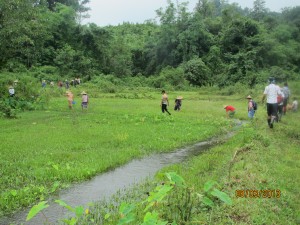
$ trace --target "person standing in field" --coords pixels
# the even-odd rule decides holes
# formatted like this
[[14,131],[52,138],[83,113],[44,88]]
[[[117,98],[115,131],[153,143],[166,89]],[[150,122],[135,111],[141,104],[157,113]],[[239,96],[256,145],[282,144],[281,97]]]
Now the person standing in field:
[[9,86],[9,91],[8,89],[10,97],[14,97],[15,93],[15,90],[13,86]]
[[281,121],[281,120],[283,113],[284,99],[284,95],[282,87],[281,89],[282,95],[278,95],[277,98],[278,110],[277,114],[278,112],[277,116],[278,114],[278,118],[277,122]]
[[282,91],[284,96],[283,101],[283,115],[285,115],[287,110],[287,105],[289,101],[289,98],[291,94],[289,89],[288,86],[287,82],[284,83],[284,88],[283,86]]
[[67,93],[66,94],[68,102],[69,109],[72,109],[73,108],[72,104],[73,106],[74,97],[73,93],[69,90],[65,92]]
[[86,110],[88,108],[89,98],[86,92],[83,91],[81,94],[82,96],[82,101],[81,105],[82,107],[82,111],[85,107]]
[[255,112],[254,103],[251,96],[249,95],[247,96],[248,102],[248,117],[251,119],[253,119]]
[[276,119],[277,121],[277,114],[278,108],[277,97],[278,95],[282,95],[282,93],[279,87],[280,86],[275,85],[275,78],[271,77],[269,79],[269,85],[265,87],[265,89],[263,93],[262,102],[263,103],[266,97],[267,99],[267,113],[268,117],[267,118],[268,126],[271,128],[273,128],[273,124]]
[[235,116],[235,112],[236,112],[234,107],[230,105],[224,105],[224,109],[226,110],[226,117],[229,118],[233,118],[234,114]]
[[293,99],[294,100],[292,104],[292,110],[293,112],[297,112],[298,110],[298,102],[295,96]]
[[178,96],[175,100],[175,104],[174,108],[175,112],[176,110],[179,111],[181,110],[182,102],[183,97],[182,96]]
[[162,92],[161,108],[163,113],[166,111],[170,116],[172,114],[167,110],[167,106],[169,106],[169,102],[168,97],[164,89]]

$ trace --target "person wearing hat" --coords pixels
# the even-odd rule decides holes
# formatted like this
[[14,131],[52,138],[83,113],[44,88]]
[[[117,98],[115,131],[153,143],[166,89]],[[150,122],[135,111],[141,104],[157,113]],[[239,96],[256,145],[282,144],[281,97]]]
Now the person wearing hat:
[[86,110],[88,107],[89,99],[87,94],[84,90],[81,94],[82,96],[82,101],[81,105],[82,107],[82,111],[85,107]]
[[254,103],[251,96],[249,94],[246,98],[248,99],[248,117],[251,119],[253,119],[255,113],[254,104]]
[[182,96],[178,96],[175,100],[175,105],[174,109],[176,112],[176,110],[180,111],[182,103],[183,96],[182,98]]
[[224,109],[226,110],[226,117],[229,118],[233,118],[233,117],[235,113],[236,112],[234,107],[230,105],[224,105]]
[[269,85],[265,87],[265,89],[263,93],[262,102],[263,104],[265,99],[266,99],[267,105],[267,118],[268,126],[271,128],[273,128],[274,121],[278,120],[277,119],[277,114],[278,108],[277,97],[278,95],[282,95],[282,93],[279,86],[275,85],[275,78],[271,77],[269,79]]
[[10,97],[14,97],[15,93],[15,90],[13,86],[9,86],[9,91],[8,89]]

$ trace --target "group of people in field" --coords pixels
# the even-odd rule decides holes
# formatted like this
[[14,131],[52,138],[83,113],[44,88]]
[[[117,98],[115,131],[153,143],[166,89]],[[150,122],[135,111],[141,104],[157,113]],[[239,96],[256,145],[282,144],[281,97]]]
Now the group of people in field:
[[[280,86],[276,85],[274,77],[269,77],[269,85],[266,86],[264,92],[263,91],[262,104],[266,99],[267,111],[267,120],[269,128],[273,128],[275,120],[278,123],[281,119],[282,115],[286,115],[287,109],[297,113],[298,107],[298,100],[294,97],[292,104],[289,104],[289,101],[291,94],[287,83],[284,83],[284,87],[280,88]],[[69,109],[73,109],[73,105],[75,104],[74,95],[70,89],[70,84],[67,79],[64,84],[60,81],[58,81],[58,87],[61,88],[65,85],[66,91],[66,96],[68,101],[68,105]],[[246,98],[248,101],[248,117],[253,120],[257,108],[257,104],[252,98],[250,94]],[[168,110],[169,102],[168,96],[165,90],[162,90],[161,105],[160,103],[162,113],[166,113],[171,114]],[[89,96],[84,90],[81,94],[81,106],[83,110],[88,108],[89,100]],[[226,110],[226,114],[227,118],[231,118],[235,115],[236,111],[235,107],[231,105],[224,105],[224,109]],[[179,112],[181,109],[183,97],[179,96],[175,99],[175,103],[174,110]],[[71,81],[71,85],[75,87],[81,83],[80,78],[77,78]],[[9,96],[13,97],[15,94],[14,86],[9,86]],[[45,79],[42,82],[42,87],[45,88],[47,83]],[[54,82],[50,82],[50,86],[54,86]],[[16,85],[18,81],[14,81],[14,85]]]
[[[281,88],[279,85],[276,85],[275,78],[271,77],[269,79],[269,84],[265,88],[263,94],[262,101],[262,105],[266,99],[267,113],[267,122],[269,127],[272,128],[274,127],[274,122],[280,122],[282,115],[286,115],[287,109],[297,113],[298,107],[298,102],[295,96],[292,103],[293,104],[289,104],[289,100],[291,95],[287,82],[284,83],[284,87]],[[252,120],[257,109],[257,104],[249,94],[246,98],[248,101],[248,117]],[[236,111],[235,107],[229,105],[225,105],[224,108],[226,110],[226,114],[228,118],[232,118]]]

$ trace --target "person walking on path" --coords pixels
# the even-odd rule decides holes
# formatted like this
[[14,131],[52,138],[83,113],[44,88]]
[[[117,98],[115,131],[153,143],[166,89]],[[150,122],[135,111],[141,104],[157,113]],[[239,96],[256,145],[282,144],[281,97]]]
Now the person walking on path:
[[165,111],[170,115],[172,114],[167,110],[167,106],[169,106],[169,102],[168,97],[165,91],[163,89],[162,94],[161,107],[163,114]]
[[291,94],[289,89],[288,86],[287,81],[286,83],[285,81],[284,86],[282,89],[283,95],[284,93],[283,104],[283,115],[285,115],[287,110],[287,105],[289,101],[289,98]]
[[85,109],[87,109],[88,108],[89,98],[86,92],[83,91],[81,94],[82,96],[82,100],[81,107],[82,105],[82,110]]
[[254,104],[256,103],[254,103],[252,98],[249,94],[247,97],[248,101],[248,116],[250,119],[254,119],[253,118],[255,114],[255,109]]
[[69,109],[72,109],[73,107],[74,96],[72,92],[69,90],[65,92],[67,93],[66,94],[68,102]]
[[278,95],[282,95],[282,93],[279,87],[280,86],[275,85],[275,78],[271,77],[269,79],[269,85],[265,87],[265,89],[263,93],[262,102],[263,104],[266,97],[267,99],[267,118],[268,126],[271,128],[273,128],[273,124],[274,122],[277,118],[278,105],[277,101],[277,97]]
[[233,117],[235,113],[236,112],[234,107],[230,105],[224,105],[224,109],[226,110],[226,117],[229,118],[233,118]]

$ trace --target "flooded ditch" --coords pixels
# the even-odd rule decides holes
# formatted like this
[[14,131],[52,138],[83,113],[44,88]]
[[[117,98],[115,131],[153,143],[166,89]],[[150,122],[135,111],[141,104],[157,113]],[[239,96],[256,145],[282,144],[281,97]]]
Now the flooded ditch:
[[52,196],[52,200],[48,200],[49,207],[28,222],[25,222],[29,209],[18,213],[10,217],[0,218],[0,225],[8,225],[12,224],[17,225],[23,224],[28,225],[58,224],[60,219],[65,218],[69,215],[69,211],[53,202],[53,200],[58,199],[62,200],[72,207],[79,206],[83,206],[87,207],[88,203],[107,199],[121,189],[127,188],[136,183],[138,183],[149,177],[153,177],[159,170],[166,166],[177,163],[183,162],[189,158],[196,156],[234,135],[230,133],[222,137],[212,139],[208,141],[200,142],[190,146],[178,149],[172,152],[166,153],[156,154],[139,159],[133,160],[127,164],[99,175],[88,181],[79,184],[75,184],[71,187],[58,193],[58,196]]

